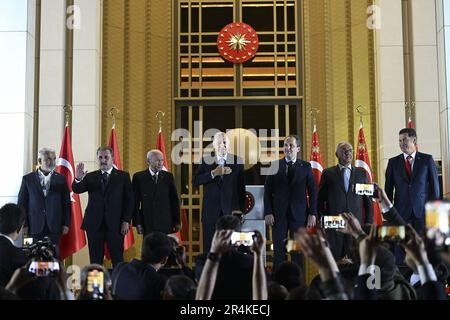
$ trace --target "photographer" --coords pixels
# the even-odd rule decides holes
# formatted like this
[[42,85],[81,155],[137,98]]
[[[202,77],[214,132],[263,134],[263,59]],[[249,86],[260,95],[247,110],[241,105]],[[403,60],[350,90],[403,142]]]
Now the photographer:
[[[27,300],[72,300],[73,296],[66,286],[67,276],[63,264],[54,257],[55,247],[49,238],[45,237],[43,240],[39,240],[28,248],[29,256],[30,257],[25,267],[29,277],[31,274],[31,281],[16,290],[16,294],[21,298]],[[27,278],[21,272],[18,276]]]
[[24,211],[14,204],[5,204],[0,210],[0,286],[5,286],[8,282],[16,269],[25,265],[28,259],[25,253],[21,249],[14,246],[14,241],[18,239],[20,233],[25,221],[25,215]]
[[177,238],[168,234],[169,239],[172,244],[172,250],[165,264],[162,268],[158,270],[158,273],[163,275],[169,278],[175,275],[184,275],[188,277],[195,282],[195,275],[191,268],[188,265],[186,261],[186,249],[184,246],[180,246]]
[[77,300],[112,300],[112,296],[111,291],[112,284],[111,279],[109,273],[103,266],[96,264],[91,264],[83,268],[80,278],[81,280],[81,289],[79,295],[77,296]]
[[152,232],[144,237],[141,255],[141,260],[134,259],[129,263],[120,263],[114,270],[112,275],[113,283],[113,299],[136,300],[162,300],[161,294],[167,281],[167,277],[157,272],[165,265],[173,248],[172,244],[169,238],[166,234],[159,232]]

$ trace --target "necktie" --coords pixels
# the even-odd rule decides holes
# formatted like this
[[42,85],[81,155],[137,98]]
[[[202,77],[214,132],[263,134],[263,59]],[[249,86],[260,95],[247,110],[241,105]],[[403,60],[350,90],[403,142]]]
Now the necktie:
[[293,161],[289,161],[288,163],[288,167],[287,172],[288,181],[291,182],[294,175],[294,163]]
[[411,175],[411,166],[412,156],[409,155],[406,159],[405,163],[406,171],[409,178]]
[[158,176],[159,175],[155,174],[153,175],[152,176],[153,181],[156,185],[157,184]]
[[105,192],[106,188],[108,183],[109,177],[107,172],[103,172],[102,175],[102,180],[103,192]]
[[341,170],[343,170],[344,183],[345,191],[348,192],[349,187],[350,173],[350,169],[347,167],[345,167]]

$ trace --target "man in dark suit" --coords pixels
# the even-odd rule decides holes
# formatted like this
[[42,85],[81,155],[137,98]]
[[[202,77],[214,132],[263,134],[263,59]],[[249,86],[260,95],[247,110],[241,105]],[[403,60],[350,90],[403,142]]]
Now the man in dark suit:
[[215,230],[215,224],[220,216],[232,214],[233,210],[244,211],[245,195],[244,169],[242,159],[228,153],[230,141],[225,132],[219,132],[214,135],[213,146],[215,151],[213,156],[207,156],[203,157],[202,162],[197,169],[193,179],[193,183],[194,187],[204,186],[203,197],[202,219],[203,235],[203,251],[208,253],[211,243]]
[[129,263],[121,263],[114,269],[112,277],[113,285],[113,295],[114,299],[132,300],[161,300],[164,287],[168,278],[157,272],[164,266],[173,248],[172,244],[167,235],[160,232],[152,232],[144,237],[141,255],[141,260],[134,259]]
[[[284,241],[286,237],[289,229],[292,240],[299,227],[315,227],[316,223],[317,207],[317,193],[315,181],[311,167],[309,163],[297,158],[300,148],[300,140],[298,136],[294,135],[289,135],[284,142],[284,152],[285,156],[283,159],[273,162],[271,168],[275,168],[273,174],[267,176],[264,188],[264,208],[266,224],[272,225],[272,236],[274,251],[273,264],[275,266],[284,261],[286,252]],[[303,268],[302,257],[295,253],[291,258]],[[307,194],[309,194],[309,203],[308,205]]]
[[100,169],[91,173],[84,172],[84,163],[78,163],[76,170],[76,177],[73,183],[72,188],[75,193],[83,193],[87,191],[89,195],[88,204],[83,218],[82,229],[86,231],[88,239],[90,260],[91,264],[93,263],[102,264],[104,255],[104,243],[106,242],[112,261],[113,267],[123,260],[123,240],[128,231],[134,208],[134,200],[130,178],[128,172],[118,170],[113,167],[113,150],[109,147],[100,147],[97,151],[97,158]]
[[425,224],[425,202],[439,199],[440,191],[437,170],[432,156],[428,154],[417,152],[416,146],[417,138],[416,131],[410,128],[406,128],[399,131],[399,145],[403,153],[389,160],[385,175],[385,190],[387,195],[394,205],[397,210],[405,221],[413,226],[416,231],[420,232],[424,230]]
[[181,227],[180,222],[180,209],[179,200],[173,176],[170,172],[163,170],[164,164],[164,155],[158,150],[150,150],[147,155],[147,159],[149,166],[148,170],[141,171],[134,174],[132,182],[133,186],[136,208],[135,215],[133,224],[136,225],[139,234],[146,235],[154,231],[158,231],[167,234],[179,231]]
[[[402,154],[390,159],[389,160],[385,175],[385,190],[388,197],[393,203],[398,212],[407,224],[411,224],[418,233],[424,232],[425,224],[425,206],[426,202],[439,199],[440,194],[437,170],[432,156],[424,153],[418,152],[416,147],[417,139],[416,131],[411,128],[406,128],[399,131],[399,143]],[[402,268],[405,254],[399,246],[395,246],[396,263]]]
[[25,212],[15,204],[5,204],[0,210],[0,286],[6,286],[15,270],[25,265],[28,259],[23,250],[14,246],[14,243],[18,238],[25,221]]
[[30,235],[35,241],[48,237],[56,247],[56,253],[58,256],[60,236],[67,234],[69,230],[71,210],[69,189],[68,188],[66,178],[62,175],[54,171],[56,162],[56,157],[54,149],[44,148],[39,151],[38,156],[39,168],[34,172],[29,173],[23,177],[18,197],[18,205],[24,209],[26,214],[24,233]]
[[[369,224],[373,223],[373,206],[371,198],[367,196],[356,195],[353,190],[353,186],[357,183],[368,184],[367,174],[363,169],[352,166],[353,154],[353,148],[351,144],[347,142],[342,142],[337,145],[336,152],[336,156],[338,159],[338,165],[325,169],[322,174],[319,186],[318,197],[318,207],[320,216],[337,215],[344,212],[350,212],[359,220],[360,224]],[[353,252],[350,252],[353,239],[349,236],[329,229],[326,232],[326,236],[330,245],[333,255],[336,260],[341,260],[344,256],[353,257]]]

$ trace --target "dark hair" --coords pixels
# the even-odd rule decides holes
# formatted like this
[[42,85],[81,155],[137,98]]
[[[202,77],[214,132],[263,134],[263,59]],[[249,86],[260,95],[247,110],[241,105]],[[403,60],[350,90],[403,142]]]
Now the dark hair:
[[167,235],[163,233],[159,232],[153,232],[145,236],[143,240],[141,255],[142,261],[149,263],[157,263],[162,262],[163,259],[169,256],[173,249],[173,245],[171,241]]
[[166,283],[164,290],[172,299],[179,300],[191,300],[195,299],[196,285],[193,280],[185,275],[174,275],[169,278]]
[[290,262],[285,261],[276,266],[271,276],[272,280],[284,286],[289,291],[299,286],[304,284],[303,281],[302,269],[298,264]]
[[225,215],[221,217],[217,220],[216,227],[216,231],[223,230],[231,230],[238,231],[240,230],[241,224],[240,220],[237,216],[233,215]]
[[417,138],[416,130],[412,128],[404,128],[399,131],[399,135],[403,134],[407,134],[409,138],[410,137]]
[[97,150],[96,154],[98,155],[99,152],[108,151],[110,152],[112,158],[114,158],[114,152],[112,148],[108,146],[100,146]]
[[4,205],[4,206],[0,208],[0,233],[7,235],[15,232],[19,232],[24,224],[25,220],[25,214],[24,210],[17,205],[12,203],[9,203]]
[[292,134],[290,135],[289,135],[285,138],[284,142],[285,141],[287,140],[285,139],[292,138],[296,140],[297,147],[300,147],[301,145],[300,137],[298,135]]

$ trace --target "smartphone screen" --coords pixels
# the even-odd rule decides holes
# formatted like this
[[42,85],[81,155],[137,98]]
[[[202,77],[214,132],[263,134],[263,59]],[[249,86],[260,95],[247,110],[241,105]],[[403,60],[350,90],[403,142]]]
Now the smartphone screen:
[[59,272],[59,264],[58,262],[48,261],[32,261],[29,266],[28,271],[38,277],[46,277],[55,272]]
[[375,189],[373,184],[366,184],[356,183],[354,186],[354,192],[356,195],[360,195],[364,196],[364,195],[372,197],[375,193]]
[[23,240],[23,245],[22,245],[23,247],[27,247],[33,244],[33,238],[29,237],[24,237]]
[[286,241],[286,251],[289,252],[300,252],[300,245],[297,241],[290,239]]
[[104,286],[104,274],[102,271],[98,270],[93,270],[88,272],[87,283],[87,291],[93,295],[91,296],[95,299],[100,299],[103,297],[104,289],[103,284]]
[[233,232],[231,236],[231,244],[235,246],[241,246],[239,245],[248,246],[252,246],[253,244],[253,240],[254,232]]
[[341,229],[345,228],[345,224],[346,224],[345,220],[339,215],[335,216],[323,216],[322,219],[322,227],[325,229]]
[[425,207],[426,211],[426,216],[425,220],[427,229],[436,229],[443,233],[449,233],[450,227],[450,203],[439,201],[434,201],[432,202],[428,202]]
[[406,233],[406,231],[405,226],[383,226],[377,230],[377,234],[378,238],[379,239],[383,241],[399,241],[405,239]]

